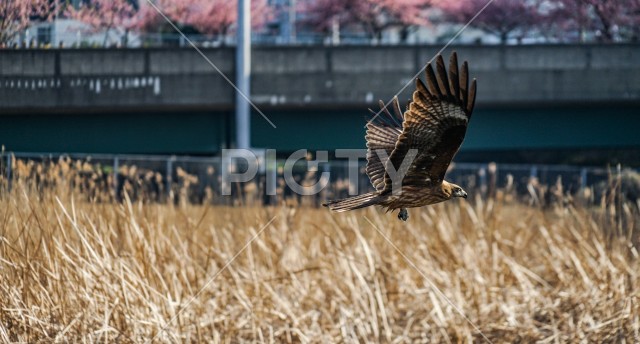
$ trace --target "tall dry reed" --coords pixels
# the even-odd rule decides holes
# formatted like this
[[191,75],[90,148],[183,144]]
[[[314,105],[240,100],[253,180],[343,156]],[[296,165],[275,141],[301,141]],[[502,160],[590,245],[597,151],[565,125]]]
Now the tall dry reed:
[[611,216],[607,207],[574,208],[571,204],[547,209],[491,200],[455,201],[411,211],[406,224],[376,209],[334,215],[324,209],[288,207],[225,207],[159,204],[139,202],[95,202],[78,193],[39,189],[19,182],[0,193],[0,342],[70,341],[101,342],[143,342],[154,339],[160,342],[486,342],[485,336],[493,342],[636,342],[640,340],[638,260],[634,237],[639,213],[635,205],[625,203],[622,212]]
[[[639,269],[636,236],[639,226],[638,206],[610,193],[600,206],[577,206],[564,202],[551,207],[528,206],[504,197],[450,202],[412,211],[406,224],[374,208],[340,215],[309,207],[227,207],[133,201],[127,198],[117,203],[110,193],[108,175],[74,161],[60,161],[44,168],[15,161],[11,189],[6,179],[0,178],[0,342],[62,341],[67,342],[143,342],[153,340],[163,342],[486,342],[640,342]],[[83,171],[94,177],[88,185]]]

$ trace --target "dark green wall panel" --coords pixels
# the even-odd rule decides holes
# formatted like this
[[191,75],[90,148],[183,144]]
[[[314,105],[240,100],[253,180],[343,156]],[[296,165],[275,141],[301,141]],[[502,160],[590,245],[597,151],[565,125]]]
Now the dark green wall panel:
[[226,142],[226,114],[186,113],[164,113],[152,114],[148,113],[84,114],[62,115],[49,114],[45,115],[10,115],[0,116],[0,144],[5,146],[6,150],[20,152],[56,152],[79,153],[118,153],[177,154],[213,154],[219,150],[221,142]]
[[[480,108],[475,111],[462,150],[558,149],[593,148],[640,147],[640,106],[571,106],[536,108]],[[279,110],[265,111],[266,115],[276,124],[277,128],[273,129],[261,116],[254,114],[252,140],[254,146],[288,151],[304,148],[312,150],[332,150],[338,148],[364,148],[365,119],[366,111],[350,110],[337,111],[329,110]]]
[[570,107],[564,106],[552,108],[520,108],[480,109],[474,113],[463,148],[476,150],[499,149],[595,148],[640,147],[640,106],[576,106]]
[[365,146],[364,136],[367,110],[362,111],[352,110],[348,111],[342,110],[276,110],[263,112],[277,126],[274,128],[258,114],[252,114],[252,146],[267,148],[285,151],[292,151],[300,149],[319,150],[329,150],[339,148],[360,148]]
[[[24,152],[179,154],[206,155],[215,154],[233,140],[234,131],[229,119],[234,117],[230,112],[185,112],[121,113],[0,115],[0,141],[9,151]],[[462,151],[483,151],[537,149],[595,149],[640,148],[640,105],[594,106],[574,106],[561,107],[481,108],[475,111]],[[320,109],[263,109],[264,113],[277,125],[273,128],[258,114],[252,114],[252,143],[254,147],[277,149],[281,154],[304,148],[311,150],[331,150],[341,148],[365,148],[364,136],[367,110],[349,109],[342,110]]]

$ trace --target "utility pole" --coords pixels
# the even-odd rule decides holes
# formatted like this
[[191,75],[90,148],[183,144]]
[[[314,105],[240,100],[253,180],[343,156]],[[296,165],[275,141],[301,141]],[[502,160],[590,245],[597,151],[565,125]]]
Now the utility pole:
[[251,23],[250,0],[238,0],[238,23],[237,36],[236,59],[236,83],[239,91],[236,95],[236,147],[242,149],[248,149],[251,147],[250,138],[250,104],[243,95],[250,99],[251,47]]
[[296,28],[296,0],[290,0],[289,13],[289,19],[288,17],[289,23],[290,32],[289,35],[289,43],[296,43],[296,33],[297,35]]

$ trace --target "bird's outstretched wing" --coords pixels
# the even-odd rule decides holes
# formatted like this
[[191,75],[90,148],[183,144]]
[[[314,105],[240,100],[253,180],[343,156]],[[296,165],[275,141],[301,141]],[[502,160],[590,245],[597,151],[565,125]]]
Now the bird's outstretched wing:
[[[413,98],[404,114],[404,119],[402,129],[394,148],[385,164],[386,169],[390,168],[391,163],[396,171],[401,165],[404,159],[410,151],[416,153],[413,163],[409,165],[401,185],[431,186],[442,182],[450,162],[461,146],[474,107],[476,94],[476,82],[474,78],[469,87],[468,65],[465,61],[459,71],[456,52],[451,55],[448,75],[445,68],[444,61],[440,54],[436,59],[436,74],[430,64],[426,67],[426,79],[428,87],[417,77],[416,84],[416,90],[413,94]],[[384,173],[384,190],[391,190],[392,180],[388,173]]]
[[395,147],[402,130],[403,117],[397,97],[394,97],[392,105],[393,111],[393,115],[385,106],[384,102],[380,101],[380,111],[376,113],[372,111],[373,115],[372,119],[367,124],[366,140],[368,148],[366,158],[367,159],[366,172],[376,190],[380,191],[384,189],[385,171],[385,166]]

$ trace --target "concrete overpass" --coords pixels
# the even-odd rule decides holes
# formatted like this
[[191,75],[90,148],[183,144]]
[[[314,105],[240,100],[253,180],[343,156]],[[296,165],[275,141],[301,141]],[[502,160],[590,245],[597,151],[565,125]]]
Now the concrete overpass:
[[[70,50],[5,50],[0,52],[0,109],[4,112],[47,111],[106,108],[110,110],[121,108],[179,108],[228,109],[232,107],[234,93],[228,83],[194,49]],[[472,74],[478,78],[481,86],[478,98],[479,105],[509,105],[525,103],[545,104],[596,102],[637,102],[640,97],[640,45],[533,45],[527,46],[454,46],[461,59],[470,60]],[[389,99],[405,85],[439,49],[431,46],[390,46],[368,47],[347,46],[343,47],[258,47],[253,50],[252,98],[256,104],[265,106],[342,108],[346,106],[369,106],[379,99]],[[227,76],[234,76],[234,50],[229,48],[203,50],[210,59]]]

